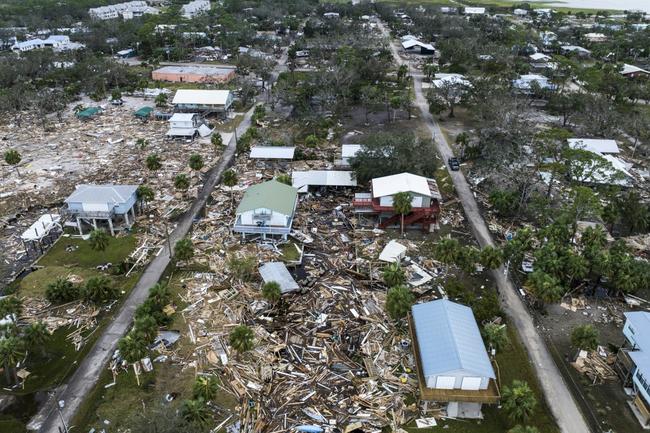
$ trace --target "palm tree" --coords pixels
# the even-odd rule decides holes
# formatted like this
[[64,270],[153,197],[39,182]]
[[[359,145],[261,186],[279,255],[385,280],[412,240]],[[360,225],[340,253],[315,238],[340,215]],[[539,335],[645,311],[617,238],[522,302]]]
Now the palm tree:
[[205,402],[201,397],[197,399],[189,400],[184,401],[181,407],[181,415],[187,422],[203,426],[207,425],[211,418],[211,413]]
[[537,401],[532,390],[525,381],[513,380],[511,387],[504,387],[502,395],[502,406],[512,421],[526,421],[531,417],[535,410],[537,405]]
[[456,263],[460,269],[469,274],[473,273],[476,269],[476,264],[480,259],[480,252],[476,247],[472,246],[468,246],[464,247],[459,247],[457,251],[456,258]]
[[116,298],[118,292],[116,287],[112,283],[111,279],[102,275],[95,276],[88,279],[83,289],[82,293],[85,300],[98,304]]
[[252,349],[254,345],[254,335],[252,330],[248,326],[244,325],[239,325],[231,331],[229,337],[229,341],[234,350],[241,354]]
[[559,301],[562,297],[563,289],[560,285],[559,281],[554,277],[540,270],[536,270],[528,276],[528,281],[532,287],[534,295],[541,301],[544,303],[550,303]]
[[198,171],[202,169],[204,165],[204,162],[202,157],[198,154],[192,154],[189,159],[189,165],[192,170]]
[[138,199],[141,203],[144,203],[149,202],[153,200],[155,196],[154,192],[151,187],[150,187],[146,185],[141,185],[137,188],[136,193],[136,195]]
[[599,332],[594,326],[589,324],[584,324],[586,325],[581,325],[574,328],[571,335],[571,341],[572,345],[578,349],[592,351],[596,349],[598,345],[599,336]]
[[104,230],[100,229],[96,229],[91,232],[89,238],[90,248],[96,251],[102,251],[106,250],[110,239],[108,235]]
[[187,238],[183,238],[176,242],[174,249],[174,257],[179,261],[187,261],[191,259],[194,255],[194,248],[191,239]]
[[180,174],[176,175],[174,179],[174,187],[180,190],[186,190],[189,188],[190,184],[188,177],[184,174]]
[[17,364],[21,361],[25,354],[24,351],[24,343],[17,336],[8,336],[0,339],[0,364],[4,367],[7,384],[11,384],[17,382],[17,378],[15,369]]
[[146,166],[148,170],[154,171],[159,170],[162,166],[161,160],[158,154],[151,154],[149,155],[148,155],[145,161]]
[[398,192],[393,197],[393,207],[395,211],[401,216],[401,235],[404,236],[404,217],[411,212],[412,208],[412,203],[413,197],[410,192]]
[[[238,184],[238,177],[236,173],[233,169],[228,169],[223,175],[222,181],[224,185],[225,186],[231,188]],[[232,188],[230,191],[231,201],[231,205],[232,207],[233,195]]]
[[219,387],[219,382],[216,376],[212,375],[207,376],[203,375],[197,377],[193,386],[193,394],[194,398],[198,398],[202,399],[206,401],[211,401],[216,399],[218,393]]
[[149,289],[148,301],[149,299],[153,304],[161,309],[171,301],[171,293],[168,286],[163,284],[157,283]]
[[223,139],[220,133],[215,131],[212,136],[211,138],[211,142],[214,147],[215,145],[215,149],[219,149],[224,143],[223,144]]
[[392,287],[400,285],[406,283],[406,278],[404,270],[401,267],[399,263],[395,262],[389,264],[385,266],[382,273],[382,277],[384,282],[388,287]]
[[13,149],[8,149],[4,154],[4,159],[6,163],[14,167],[19,176],[20,174],[16,166],[19,164],[22,159],[21,155],[18,151]]
[[481,250],[480,255],[480,262],[482,266],[488,269],[497,269],[502,264],[503,260],[503,254],[501,250],[491,246],[487,246]]
[[507,346],[509,341],[506,330],[505,325],[498,325],[494,323],[488,323],[483,326],[483,337],[488,346],[493,348],[498,351],[502,349]]
[[281,287],[279,283],[274,281],[269,281],[263,285],[262,289],[262,293],[263,297],[273,304],[277,303],[281,298],[282,293],[281,292]]
[[388,291],[386,301],[386,309],[391,318],[398,320],[405,317],[415,300],[414,296],[406,286],[400,285],[392,287]]
[[0,320],[5,318],[9,316],[14,316],[18,317],[22,312],[22,301],[15,296],[7,296],[0,299]]
[[459,242],[455,239],[447,237],[440,240],[434,247],[434,255],[436,259],[445,264],[450,265],[454,263],[458,255],[459,250],[460,246]]
[[23,329],[23,337],[27,347],[31,347],[33,348],[38,347],[42,353],[45,352],[43,348],[49,337],[51,335],[46,325],[42,322],[33,322]]
[[146,356],[147,350],[147,344],[141,337],[132,331],[118,341],[118,349],[122,358],[129,364],[137,362]]
[[153,316],[149,315],[143,315],[136,318],[134,322],[134,334],[137,338],[149,343],[153,342],[158,334],[158,324]]
[[52,282],[47,285],[45,295],[48,300],[52,302],[58,302],[63,303],[72,301],[78,299],[80,292],[78,287],[68,280],[64,278],[58,278],[53,282]]

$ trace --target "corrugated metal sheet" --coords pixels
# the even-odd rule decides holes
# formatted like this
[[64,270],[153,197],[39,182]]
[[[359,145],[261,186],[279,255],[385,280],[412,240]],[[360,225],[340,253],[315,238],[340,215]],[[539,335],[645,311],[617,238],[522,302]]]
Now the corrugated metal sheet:
[[127,202],[136,192],[138,186],[132,185],[93,185],[83,184],[77,186],[76,190],[64,201],[68,203],[106,204],[108,203],[115,204],[122,204]]
[[257,146],[251,148],[249,157],[252,159],[283,159],[292,160],[294,157],[295,147],[275,146]]
[[339,171],[317,170],[311,170],[309,171],[294,171],[292,174],[292,185],[302,193],[307,192],[309,186],[336,186],[353,187],[358,185],[353,171]]
[[230,90],[206,90],[184,89],[178,89],[174,97],[172,103],[175,104],[183,104],[212,105],[226,105],[230,94]]
[[280,262],[270,262],[262,265],[259,269],[260,274],[265,283],[273,281],[278,283],[280,285],[282,294],[298,290],[299,286],[289,272],[284,263]]
[[597,139],[575,138],[569,138],[568,141],[569,147],[576,149],[581,149],[595,153],[603,154],[607,153],[612,154],[617,154],[621,152],[615,140],[609,139]]
[[446,300],[438,300],[421,304],[413,305],[412,310],[412,316],[419,348],[424,376],[436,376],[461,370],[485,377],[495,379],[495,374],[490,361],[476,321],[471,308]]

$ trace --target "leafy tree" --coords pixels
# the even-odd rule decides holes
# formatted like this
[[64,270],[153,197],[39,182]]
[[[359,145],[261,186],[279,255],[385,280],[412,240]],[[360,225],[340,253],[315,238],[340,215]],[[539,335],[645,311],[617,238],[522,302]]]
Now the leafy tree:
[[138,335],[132,331],[118,341],[118,349],[122,358],[128,363],[131,364],[137,362],[146,356],[147,352],[147,343]]
[[467,89],[467,85],[460,81],[447,80],[436,86],[432,86],[427,93],[426,97],[429,104],[429,109],[432,114],[438,115],[447,109],[449,112],[449,117],[453,119],[455,108],[461,101],[463,95]]
[[506,348],[509,343],[509,341],[505,325],[498,325],[494,323],[488,323],[483,326],[483,337],[488,346],[493,348],[498,351],[502,350],[505,346]]
[[504,217],[510,217],[516,215],[519,208],[519,195],[516,191],[494,190],[489,194],[488,200],[498,214]]
[[584,324],[586,325],[581,325],[574,328],[571,334],[571,342],[574,347],[584,350],[591,351],[595,350],[598,346],[599,334],[597,330],[594,326],[589,324]]
[[15,296],[6,296],[0,299],[0,320],[5,318],[9,316],[14,316],[18,317],[22,312],[23,308],[21,300]]
[[292,179],[290,175],[285,173],[279,175],[274,179],[281,183],[288,185],[292,185]]
[[487,246],[481,250],[479,260],[482,266],[488,269],[496,269],[500,267],[503,262],[503,255],[502,251],[498,249],[491,246]]
[[105,251],[110,241],[109,235],[105,231],[101,229],[96,229],[91,231],[89,238],[90,248],[96,251]]
[[406,316],[408,312],[416,299],[406,286],[399,285],[390,288],[388,291],[386,301],[386,309],[391,318],[398,320]]
[[192,154],[190,157],[189,161],[189,165],[191,169],[197,171],[202,169],[204,165],[203,158],[198,154]]
[[52,302],[65,303],[78,299],[80,294],[79,288],[67,279],[63,278],[59,278],[47,285],[45,295],[48,300]]
[[212,418],[211,412],[205,402],[202,398],[197,398],[199,399],[184,400],[180,411],[183,418],[188,422],[201,426],[207,426]]
[[426,176],[432,174],[437,169],[435,159],[421,156],[426,155],[431,145],[430,141],[420,140],[411,132],[397,134],[385,133],[378,133],[369,135],[364,142],[362,148],[350,162],[352,168],[355,172],[357,178],[360,183],[366,182],[373,178],[405,172]]
[[176,189],[182,190],[186,190],[190,187],[190,182],[188,178],[185,174],[181,173],[181,174],[176,175],[174,179],[174,185]]
[[450,237],[442,238],[434,247],[434,251],[433,252],[436,259],[445,264],[448,265],[454,264],[458,256],[461,247],[458,241]]
[[504,387],[502,394],[502,407],[507,413],[509,418],[513,421],[527,421],[533,414],[537,406],[537,401],[532,390],[525,381],[513,380],[511,386]]
[[187,238],[184,238],[177,241],[174,247],[174,257],[179,261],[187,261],[191,259],[194,255],[194,248],[191,239]]
[[262,293],[263,297],[273,304],[277,303],[281,298],[282,293],[281,292],[281,288],[279,283],[274,281],[269,281],[263,285],[262,289]]
[[[22,158],[20,154],[17,150],[13,149],[10,149],[4,152],[4,159],[6,163],[10,165],[15,167],[21,162]],[[17,167],[16,170],[19,174]]]
[[643,203],[641,196],[637,191],[631,190],[618,199],[616,203],[620,216],[620,220],[623,231],[626,234],[632,235],[640,233],[646,233],[650,227],[650,207],[647,203]]
[[401,267],[399,263],[395,262],[394,263],[390,263],[385,266],[382,272],[382,277],[385,284],[390,287],[401,285],[406,282],[406,276],[404,271]]
[[206,401],[211,401],[216,399],[218,394],[219,388],[219,382],[216,376],[212,375],[201,375],[196,378],[193,387],[193,397],[196,399],[200,398]]
[[109,278],[105,276],[101,275],[99,276],[95,276],[88,279],[82,291],[82,295],[85,300],[90,301],[97,304],[117,298],[118,291]]
[[230,332],[229,341],[234,350],[241,354],[252,349],[254,346],[254,333],[248,326],[244,325],[239,325]]
[[147,169],[152,170],[150,171],[155,171],[159,170],[162,166],[161,160],[158,154],[151,154],[149,155],[148,155],[145,162]]
[[6,380],[7,384],[9,384],[17,382],[16,369],[16,365],[22,360],[25,355],[24,348],[24,342],[15,336],[8,336],[0,339],[0,365],[2,365],[5,372]]
[[460,269],[469,274],[475,272],[476,268],[476,264],[480,259],[480,252],[476,247],[470,246],[460,247],[457,251],[456,258],[456,262],[455,262]]

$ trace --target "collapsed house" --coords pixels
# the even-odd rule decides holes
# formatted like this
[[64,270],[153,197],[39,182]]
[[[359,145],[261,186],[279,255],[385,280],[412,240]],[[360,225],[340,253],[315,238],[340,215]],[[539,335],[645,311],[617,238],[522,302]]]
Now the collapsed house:
[[625,341],[617,355],[615,366],[616,370],[620,377],[626,392],[630,397],[628,404],[634,414],[644,429],[650,428],[650,313],[643,311],[625,312],[626,321],[623,330]]
[[405,192],[411,194],[412,198],[410,213],[404,216],[404,227],[420,225],[423,231],[432,231],[437,224],[440,211],[440,205],[442,198],[435,180],[408,173],[402,173],[393,175],[372,179],[371,192],[356,193],[353,200],[353,205],[355,209],[355,213],[366,216],[374,215],[378,220],[380,229],[400,224],[401,215],[397,213],[393,205],[393,199],[396,194]]
[[196,113],[174,113],[169,120],[169,124],[170,128],[166,134],[167,138],[186,138],[193,139],[197,134],[203,137],[208,136],[212,131],[204,122],[202,118]]
[[138,187],[134,185],[108,185],[78,185],[75,190],[65,201],[67,206],[63,213],[76,219],[76,225],[79,232],[83,237],[83,224],[90,224],[94,229],[98,229],[98,220],[105,221],[108,225],[111,235],[115,235],[115,225],[120,224],[129,229],[135,221],[135,208],[138,201],[136,192]]
[[413,352],[415,359],[419,385],[420,399],[423,404],[423,410],[426,414],[430,402],[445,403],[448,418],[482,418],[482,404],[495,404],[499,402],[500,396],[495,373],[484,344],[471,308],[446,300],[441,299],[412,306],[409,318],[409,326],[413,343]]
[[274,180],[251,186],[247,189],[236,211],[236,216],[232,232],[241,233],[243,240],[248,235],[261,235],[263,240],[270,236],[279,236],[286,240],[291,230],[298,199],[298,189]]

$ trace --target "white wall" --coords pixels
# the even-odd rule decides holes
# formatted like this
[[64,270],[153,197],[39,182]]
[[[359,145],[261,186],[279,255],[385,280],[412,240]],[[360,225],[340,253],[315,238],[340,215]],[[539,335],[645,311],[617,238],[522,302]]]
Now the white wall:
[[[268,219],[264,219],[265,225],[270,226],[276,226],[285,227],[287,224],[287,216],[281,213],[272,211],[267,209],[266,211],[272,216]],[[241,224],[246,225],[256,225],[256,219],[254,219],[254,211],[248,211],[241,214]]]
[[425,378],[427,387],[437,389],[457,389],[474,390],[487,389],[489,384],[489,378],[485,377],[479,377],[471,372],[461,371],[454,371],[445,374],[435,375],[430,375]]

